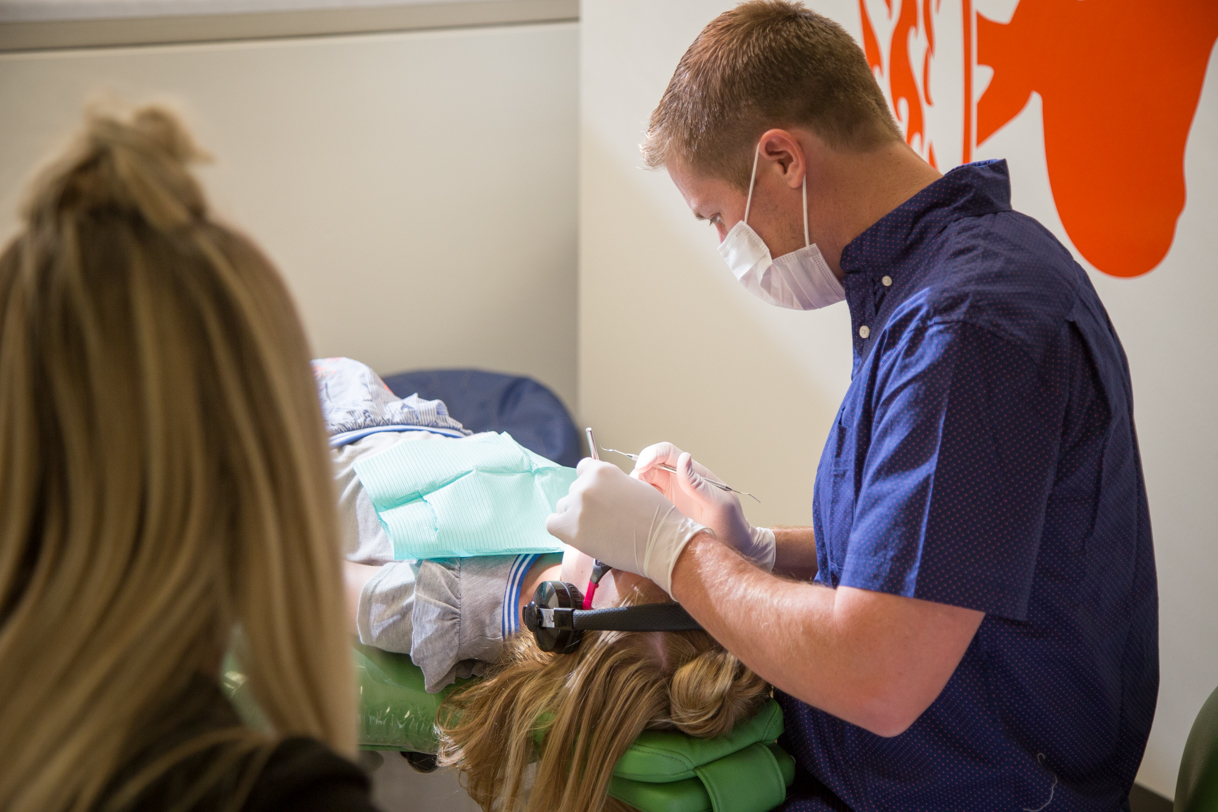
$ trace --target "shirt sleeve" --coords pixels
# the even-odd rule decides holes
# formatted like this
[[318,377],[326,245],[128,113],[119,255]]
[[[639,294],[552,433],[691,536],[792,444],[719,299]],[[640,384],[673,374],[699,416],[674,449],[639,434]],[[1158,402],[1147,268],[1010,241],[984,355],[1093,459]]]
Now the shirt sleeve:
[[983,328],[954,322],[908,331],[883,362],[872,399],[871,437],[859,473],[858,495],[840,584],[970,608],[1016,620],[1025,619],[1050,489],[1055,470],[1060,427],[1055,395],[1031,357],[1022,348]]
[[420,562],[411,613],[412,630],[409,651],[413,662],[423,671],[426,691],[435,693],[457,679],[483,673],[486,663],[496,660],[506,638],[518,631],[517,604],[522,583],[537,555],[516,555],[427,560]]
[[416,586],[423,562],[411,560],[384,564],[365,584],[360,595],[356,618],[357,631],[361,643],[390,651],[410,654],[413,635],[413,616]]

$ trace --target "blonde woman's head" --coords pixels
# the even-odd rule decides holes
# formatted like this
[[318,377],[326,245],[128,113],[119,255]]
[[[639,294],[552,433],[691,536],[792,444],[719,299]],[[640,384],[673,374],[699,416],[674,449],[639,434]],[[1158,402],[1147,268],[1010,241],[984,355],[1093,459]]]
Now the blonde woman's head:
[[[440,761],[460,769],[468,793],[484,810],[594,812],[627,808],[606,794],[614,766],[633,741],[646,729],[677,730],[699,738],[722,735],[755,713],[770,694],[769,685],[703,632],[641,632],[589,631],[574,654],[542,653],[528,633],[515,635],[484,679],[454,692],[441,708],[438,721],[441,735]],[[610,601],[595,606],[668,600],[666,593],[650,581],[628,573],[610,572],[596,598]],[[563,557],[563,580],[585,579],[592,563],[579,553]],[[531,787],[525,787],[528,774],[534,775]]]
[[[0,808],[17,811],[87,809],[112,798],[128,799],[174,761],[173,753],[122,786],[113,786],[114,772],[148,744],[155,722],[182,705],[199,673],[215,680],[221,655],[235,638],[254,693],[276,733],[312,735],[344,753],[354,752],[353,697],[334,524],[331,477],[305,337],[286,288],[268,260],[247,237],[214,221],[190,165],[203,155],[174,115],[154,106],[124,116],[92,114],[76,143],[31,185],[19,233],[0,256],[0,664]],[[180,758],[212,747],[236,762],[275,739],[236,727],[181,746]]]

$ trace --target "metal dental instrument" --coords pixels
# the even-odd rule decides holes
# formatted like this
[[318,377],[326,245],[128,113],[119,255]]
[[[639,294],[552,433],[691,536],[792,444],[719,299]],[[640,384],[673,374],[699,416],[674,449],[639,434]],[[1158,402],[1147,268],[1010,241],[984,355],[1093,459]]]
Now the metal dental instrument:
[[[748,496],[760,504],[760,499],[751,493],[743,492],[733,488],[722,482],[708,478],[704,478],[707,483],[717,488],[743,496]],[[601,448],[601,450],[610,453],[614,453],[622,455],[634,461],[638,461],[638,455],[620,451],[615,449],[607,448]],[[678,473],[677,469],[670,465],[661,463],[656,466],[661,469],[673,473]],[[588,429],[590,442],[591,442],[591,429]]]

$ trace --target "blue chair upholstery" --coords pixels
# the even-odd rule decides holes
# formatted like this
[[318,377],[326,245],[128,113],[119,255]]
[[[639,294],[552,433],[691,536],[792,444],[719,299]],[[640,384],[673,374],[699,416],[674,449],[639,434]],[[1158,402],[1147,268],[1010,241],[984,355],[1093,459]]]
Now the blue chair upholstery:
[[422,398],[443,400],[451,416],[473,432],[489,431],[507,432],[520,444],[540,455],[566,466],[575,467],[581,456],[580,435],[565,406],[551,390],[531,378],[471,369],[448,369],[405,372],[384,377],[385,382],[398,397],[406,397],[416,393]]

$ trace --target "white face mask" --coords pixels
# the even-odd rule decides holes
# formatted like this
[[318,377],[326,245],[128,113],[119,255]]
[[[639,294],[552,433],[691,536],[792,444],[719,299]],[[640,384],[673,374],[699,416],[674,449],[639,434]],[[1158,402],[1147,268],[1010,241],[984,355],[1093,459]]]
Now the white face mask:
[[735,276],[750,292],[772,305],[791,309],[815,310],[844,300],[844,288],[825,261],[818,247],[809,240],[807,217],[806,174],[802,186],[805,247],[773,260],[765,243],[747,223],[759,155],[759,143],[754,162],[744,218],[733,227],[719,245],[719,251]]

